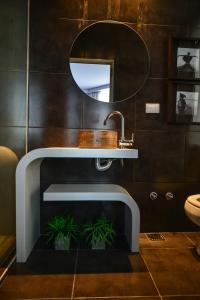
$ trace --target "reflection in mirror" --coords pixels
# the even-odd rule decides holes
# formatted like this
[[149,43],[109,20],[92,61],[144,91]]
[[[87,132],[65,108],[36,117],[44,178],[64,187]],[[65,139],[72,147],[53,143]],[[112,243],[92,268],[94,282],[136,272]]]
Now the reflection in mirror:
[[134,96],[143,86],[149,74],[150,64],[149,54],[145,43],[138,33],[129,26],[119,22],[111,21],[104,21],[95,23],[85,28],[78,36],[75,40],[72,46],[69,62],[72,75],[76,83],[83,92],[91,97],[91,98],[106,102],[121,101]]
[[109,60],[84,59],[83,59],[70,58],[70,66],[72,74],[76,78],[76,82],[81,89],[83,91],[89,96],[97,100],[107,102],[112,102],[113,98],[113,61]]

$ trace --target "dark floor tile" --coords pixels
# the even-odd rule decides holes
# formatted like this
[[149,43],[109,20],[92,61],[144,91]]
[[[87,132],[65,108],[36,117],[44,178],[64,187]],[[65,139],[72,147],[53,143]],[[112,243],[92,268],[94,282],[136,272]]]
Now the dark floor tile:
[[0,290],[0,299],[12,299],[53,298],[70,297],[71,295],[74,275],[76,255],[76,251],[65,251],[43,250],[34,248],[26,263],[15,263],[9,271],[7,278],[4,281]]
[[106,251],[91,250],[89,251],[80,251],[79,253],[77,269],[76,274],[99,273],[130,273],[134,271],[137,272],[143,272],[147,271],[146,267],[143,261],[139,255],[132,256],[134,264],[134,269],[130,261],[129,254],[125,252],[108,250]]
[[139,241],[141,249],[150,248],[176,248],[189,247],[193,247],[193,243],[189,240],[187,238],[184,234],[185,233],[178,233],[166,232],[162,232],[163,237],[164,235],[165,240],[155,241],[149,240],[146,234],[140,234],[140,239]]
[[44,249],[46,250],[40,250],[34,249],[30,255],[26,263],[15,263],[9,272],[10,276],[15,275],[19,276],[24,275],[42,275],[47,274],[51,275],[56,274],[73,274],[75,267],[76,251],[58,251],[50,250]]
[[[83,257],[79,260],[79,264],[77,269],[78,273],[76,276],[75,281],[74,297],[101,297],[116,296],[151,296],[158,295],[149,274],[143,261],[139,255],[128,255],[123,260],[121,256],[113,255],[108,262],[108,256],[102,260],[98,261],[95,254],[88,258],[86,262],[83,261]],[[89,274],[78,272],[84,270],[84,268],[92,271],[93,273]],[[98,273],[98,269],[104,271],[104,273]],[[113,273],[112,269],[116,271],[118,273]],[[106,273],[105,271],[109,271],[110,266],[110,273]]]
[[200,295],[200,287],[199,283],[200,273],[200,258],[196,254],[193,248],[178,248],[176,249],[142,249],[141,253],[148,268],[162,296],[163,295]]
[[54,275],[48,274],[50,275],[9,275],[4,281],[0,289],[0,299],[4,300],[11,299],[17,299],[48,298],[59,298],[70,297],[71,295],[73,279],[74,275]]

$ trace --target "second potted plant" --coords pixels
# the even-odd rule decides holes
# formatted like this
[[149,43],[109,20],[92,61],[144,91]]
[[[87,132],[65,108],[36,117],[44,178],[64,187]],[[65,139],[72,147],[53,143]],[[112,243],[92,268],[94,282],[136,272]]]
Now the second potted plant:
[[105,245],[107,244],[111,246],[113,242],[116,233],[111,222],[104,216],[98,218],[94,223],[90,222],[83,225],[83,233],[86,239],[86,242],[90,244],[93,250],[94,249],[105,249]]
[[54,216],[50,221],[48,224],[48,230],[47,232],[48,242],[53,241],[54,241],[54,244],[55,250],[69,250],[70,246],[71,239],[75,239],[78,231],[78,226],[75,220],[72,216],[68,215],[66,217],[62,216]]

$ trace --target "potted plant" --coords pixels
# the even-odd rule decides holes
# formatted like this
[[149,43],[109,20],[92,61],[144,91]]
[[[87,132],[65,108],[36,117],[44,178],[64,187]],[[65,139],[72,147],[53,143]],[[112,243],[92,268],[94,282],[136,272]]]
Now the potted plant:
[[47,232],[48,242],[53,241],[54,241],[54,245],[56,250],[69,250],[70,246],[71,239],[75,239],[78,231],[78,226],[75,220],[72,216],[68,215],[66,217],[62,216],[54,216],[50,221],[48,224],[48,230]]
[[92,247],[92,249],[105,249],[105,245],[107,244],[111,246],[113,242],[114,238],[116,234],[112,224],[105,216],[102,216],[97,219],[94,223],[90,222],[87,223],[83,225],[83,233],[85,237],[87,243],[89,243]]

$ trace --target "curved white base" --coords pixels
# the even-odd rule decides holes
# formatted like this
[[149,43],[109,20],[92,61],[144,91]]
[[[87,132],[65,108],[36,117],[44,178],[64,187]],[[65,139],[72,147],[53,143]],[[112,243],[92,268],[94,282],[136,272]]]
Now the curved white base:
[[[125,234],[131,250],[133,252],[139,252],[139,245],[138,241],[140,225],[140,216],[139,209],[135,201],[125,189],[118,185],[110,184],[53,184],[44,192],[43,197],[44,201],[118,201],[122,202],[126,204],[125,211]],[[129,217],[129,213],[131,216]]]
[[[20,161],[17,167],[16,174],[16,237],[17,241],[16,248],[17,262],[25,262],[27,259],[35,243],[40,235],[40,165],[42,160],[47,157],[58,158],[69,158],[67,157],[79,158],[83,157],[88,158],[95,158],[99,157],[108,158],[138,158],[138,153],[136,149],[90,149],[68,148],[40,148],[32,151],[26,154]],[[128,222],[126,222],[126,231],[129,241],[131,241],[131,250],[134,252],[138,252],[139,248],[138,238],[140,222],[138,206],[126,190],[121,187],[116,185],[112,185],[112,192],[107,195],[102,195],[104,194],[96,192],[100,198],[109,196],[112,201],[121,201],[127,204],[130,209],[125,211],[128,216],[131,211],[131,218],[126,216],[126,220],[131,219],[132,225],[133,226],[128,226]],[[101,199],[105,201],[105,198]]]

